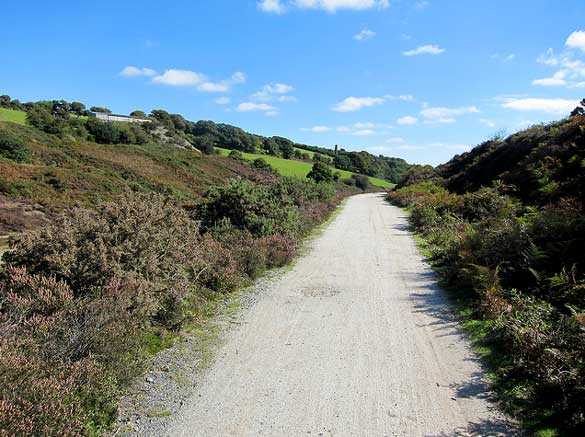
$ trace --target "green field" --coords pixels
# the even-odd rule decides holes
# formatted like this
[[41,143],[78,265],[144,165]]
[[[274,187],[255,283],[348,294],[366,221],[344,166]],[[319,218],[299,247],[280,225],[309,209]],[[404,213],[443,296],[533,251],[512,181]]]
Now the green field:
[[[260,158],[262,158],[273,167],[282,175],[300,178],[305,178],[307,174],[312,170],[313,163],[286,159],[272,156],[246,153],[242,153],[243,157],[249,160],[254,160]],[[394,187],[393,183],[377,178],[369,177],[371,184],[381,188],[389,189]],[[339,173],[342,178],[350,178],[353,173],[346,171],[332,168],[333,171]],[[228,156],[231,150],[221,148],[217,148],[223,156]]]
[[0,108],[0,121],[6,122],[10,122],[22,125],[26,125],[26,112],[22,111],[13,110],[2,108]]

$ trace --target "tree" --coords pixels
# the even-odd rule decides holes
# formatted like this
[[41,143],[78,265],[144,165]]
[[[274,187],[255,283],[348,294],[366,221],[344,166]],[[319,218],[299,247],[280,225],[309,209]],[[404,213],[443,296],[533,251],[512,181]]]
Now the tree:
[[335,181],[334,175],[331,169],[325,164],[321,162],[315,162],[311,171],[307,176],[307,178],[312,179],[317,183],[329,183]]
[[79,116],[84,114],[86,109],[85,105],[83,103],[79,102],[72,102],[70,105],[70,112]]
[[135,110],[130,113],[130,116],[135,117],[142,117],[142,118],[146,117],[146,113],[143,111],[139,110]]
[[113,113],[112,112],[111,110],[105,107],[92,106],[90,109],[90,111],[95,112],[99,112],[109,114]]

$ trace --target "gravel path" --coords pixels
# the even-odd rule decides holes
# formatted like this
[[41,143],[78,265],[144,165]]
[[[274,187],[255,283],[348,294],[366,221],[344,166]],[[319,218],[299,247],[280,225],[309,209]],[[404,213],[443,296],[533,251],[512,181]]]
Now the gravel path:
[[291,270],[283,275],[244,316],[244,321],[240,328],[231,332],[218,353],[217,360],[194,395],[170,421],[166,432],[171,436],[301,436],[398,436],[513,435],[505,420],[494,411],[488,400],[489,392],[479,365],[451,314],[444,294],[436,287],[434,274],[423,260],[407,230],[407,222],[403,211],[386,203],[378,193],[349,198],[342,211]]

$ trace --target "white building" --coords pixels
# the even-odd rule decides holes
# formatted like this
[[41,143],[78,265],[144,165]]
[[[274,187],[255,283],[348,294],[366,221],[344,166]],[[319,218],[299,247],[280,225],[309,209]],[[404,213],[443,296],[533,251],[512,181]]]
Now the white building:
[[146,118],[127,116],[125,115],[111,114],[99,112],[94,112],[90,112],[90,117],[93,117],[105,122],[113,122],[136,123],[149,123],[153,121]]

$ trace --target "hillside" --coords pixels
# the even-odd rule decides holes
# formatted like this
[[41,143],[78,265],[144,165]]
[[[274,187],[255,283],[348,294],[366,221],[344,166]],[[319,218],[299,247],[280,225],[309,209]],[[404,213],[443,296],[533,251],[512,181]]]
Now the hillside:
[[[259,158],[262,158],[282,175],[304,179],[311,170],[313,165],[313,162],[293,159],[285,159],[270,155],[246,153],[245,152],[241,155],[248,160],[252,161]],[[376,187],[389,189],[396,185],[388,181],[369,176],[368,178],[371,184]],[[345,170],[341,170],[331,167],[332,171],[339,174],[341,178],[347,179],[351,178],[352,174],[351,172]],[[217,148],[223,156],[228,156],[231,150],[227,149]]]
[[391,202],[411,209],[410,223],[422,237],[425,250],[457,303],[463,322],[493,374],[493,381],[504,409],[523,423],[532,434],[542,436],[581,435],[585,429],[585,222],[585,116],[582,108],[577,108],[570,117],[550,124],[538,125],[505,138],[494,138],[436,168],[422,167],[411,170],[389,196]]
[[39,222],[39,214],[30,216],[24,213],[31,208],[49,215],[73,206],[90,206],[99,201],[107,200],[129,189],[139,192],[157,192],[166,193],[184,203],[192,202],[212,185],[224,182],[233,177],[241,177],[252,180],[265,180],[271,176],[235,161],[216,156],[207,156],[195,151],[177,148],[152,142],[141,145],[118,144],[114,145],[102,144],[71,138],[65,140],[30,127],[0,122],[0,130],[21,140],[31,155],[27,163],[18,163],[12,160],[0,158],[0,194],[13,200],[12,207],[5,201],[0,209],[0,234],[17,231]]

